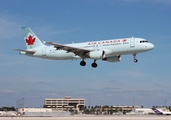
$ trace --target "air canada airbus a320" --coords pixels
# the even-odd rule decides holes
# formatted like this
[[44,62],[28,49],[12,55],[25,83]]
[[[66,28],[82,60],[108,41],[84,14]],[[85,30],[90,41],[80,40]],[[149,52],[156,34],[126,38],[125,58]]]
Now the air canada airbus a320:
[[113,39],[107,40],[103,40],[87,42],[78,43],[66,44],[62,44],[51,42],[42,42],[33,32],[29,27],[22,27],[23,35],[24,33],[24,38],[26,45],[27,49],[26,50],[18,49],[14,49],[20,52],[20,54],[26,55],[28,56],[54,60],[66,60],[81,59],[80,66],[85,66],[86,64],[85,60],[88,59],[92,59],[94,62],[90,65],[94,68],[98,67],[97,66],[96,60],[101,60],[109,62],[117,62],[121,61],[121,56],[123,55],[132,54],[134,59],[135,64],[138,60],[136,58],[137,53],[140,53],[149,51],[153,49],[154,45],[150,43],[145,39],[141,38],[133,38],[135,37],[129,38]]

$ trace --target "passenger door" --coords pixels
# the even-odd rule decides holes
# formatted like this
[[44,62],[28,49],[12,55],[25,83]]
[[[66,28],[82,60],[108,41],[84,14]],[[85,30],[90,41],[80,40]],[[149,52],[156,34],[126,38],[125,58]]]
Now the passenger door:
[[130,40],[130,45],[131,49],[133,47],[135,47],[135,39],[132,37]]
[[46,56],[46,47],[45,47],[43,48],[42,49],[42,56]]

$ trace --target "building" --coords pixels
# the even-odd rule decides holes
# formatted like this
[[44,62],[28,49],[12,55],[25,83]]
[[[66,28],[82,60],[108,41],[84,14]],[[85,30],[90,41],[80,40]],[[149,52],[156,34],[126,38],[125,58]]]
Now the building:
[[18,108],[17,114],[19,115],[17,116],[44,116],[48,117],[61,116],[70,116],[70,112],[68,111],[54,111],[50,108]]
[[72,98],[69,96],[64,97],[66,98],[46,98],[44,101],[44,107],[47,108],[52,108],[53,111],[67,111],[74,112],[78,112],[78,113],[83,111],[85,104],[85,99],[81,98]]
[[52,109],[44,108],[19,108],[18,111],[18,113],[23,114],[26,112],[52,112]]
[[139,108],[139,106],[98,106],[98,109],[101,111],[103,111],[103,114],[107,114],[105,113],[109,114],[109,112],[107,111],[109,111],[115,114],[121,114],[133,111],[135,111],[136,108]]
[[132,111],[137,108],[139,108],[139,106],[112,106],[113,108],[113,110],[124,111]]

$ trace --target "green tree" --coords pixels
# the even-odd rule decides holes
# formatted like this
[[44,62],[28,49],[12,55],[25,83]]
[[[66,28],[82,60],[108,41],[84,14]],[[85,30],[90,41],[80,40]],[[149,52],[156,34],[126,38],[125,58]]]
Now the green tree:
[[112,115],[114,111],[113,109],[115,108],[112,106],[110,106],[110,115]]
[[11,107],[4,107],[0,108],[0,111],[16,111],[16,110],[13,106]]
[[116,114],[118,111],[119,107],[116,107],[115,110]]

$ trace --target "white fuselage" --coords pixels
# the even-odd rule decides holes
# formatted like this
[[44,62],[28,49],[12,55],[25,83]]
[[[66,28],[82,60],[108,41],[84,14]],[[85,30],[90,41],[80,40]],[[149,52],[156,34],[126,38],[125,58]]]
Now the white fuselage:
[[[98,41],[88,42],[68,44],[65,45],[80,48],[84,48],[84,49],[97,51],[102,50],[109,50],[113,52],[105,57],[122,55],[131,54],[135,54],[145,52],[150,50],[154,48],[154,45],[150,43],[148,43],[145,39],[141,38],[125,38],[121,39],[115,39]],[[57,49],[53,46],[42,46],[35,49],[34,48],[35,53],[33,55],[29,54],[24,54],[26,55],[34,57],[45,58],[43,59],[61,60],[77,59],[81,59],[82,58],[78,56],[71,52],[68,52],[63,50]],[[25,53],[20,53],[23,54]]]

